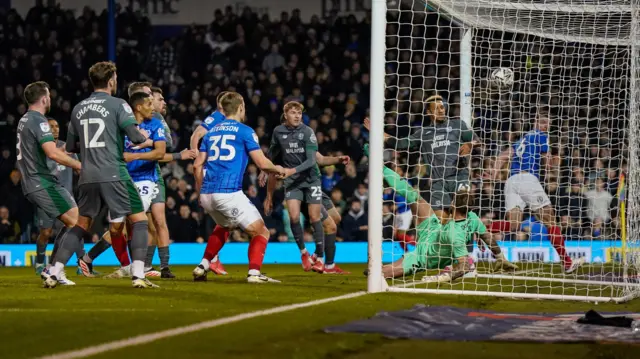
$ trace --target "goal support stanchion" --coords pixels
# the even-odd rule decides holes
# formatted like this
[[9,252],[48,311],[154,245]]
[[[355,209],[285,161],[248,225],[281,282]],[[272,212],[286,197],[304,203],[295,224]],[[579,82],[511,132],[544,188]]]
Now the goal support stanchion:
[[382,223],[383,171],[385,97],[385,61],[386,39],[386,15],[387,11],[386,0],[372,0],[371,68],[370,103],[370,116],[371,126],[369,138],[370,149],[369,160],[369,174],[368,235],[368,292],[373,293],[384,291],[387,284],[382,275],[382,236],[383,228]]

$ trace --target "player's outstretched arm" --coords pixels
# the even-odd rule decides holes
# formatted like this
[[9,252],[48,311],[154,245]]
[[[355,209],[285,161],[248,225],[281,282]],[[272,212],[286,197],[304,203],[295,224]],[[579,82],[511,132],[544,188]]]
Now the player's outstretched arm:
[[68,155],[61,149],[56,147],[56,145],[53,141],[49,141],[41,144],[41,148],[42,148],[46,156],[52,160],[64,166],[69,167],[77,171],[81,169],[81,163]]
[[207,133],[207,129],[205,128],[201,125],[199,125],[193,133],[190,139],[190,149],[196,151],[198,150],[198,144],[201,138]]
[[279,175],[284,175],[285,173],[284,169],[280,166],[275,165],[272,161],[268,159],[260,149],[257,149],[250,152],[249,154],[251,158],[256,165],[260,170],[271,174],[271,173]]
[[[384,141],[386,145],[397,150],[419,149],[422,142],[422,127],[409,136],[409,138],[403,139],[397,139],[385,132],[383,132]],[[369,118],[365,118],[364,123],[364,127],[370,132],[370,122]]]
[[164,163],[168,162],[171,162],[177,160],[189,160],[196,159],[198,155],[198,152],[189,149],[185,149],[178,153],[171,153],[165,154],[161,160],[158,161]]
[[267,189],[265,199],[263,202],[263,206],[265,215],[269,216],[271,214],[273,207],[273,194],[275,191],[277,180],[276,176],[273,174],[269,174],[267,180]]
[[316,161],[318,165],[323,167],[325,166],[329,166],[339,164],[347,165],[350,161],[351,160],[349,156],[325,156],[321,154],[318,152],[316,152]]
[[126,162],[130,162],[136,160],[140,160],[157,161],[163,159],[165,155],[166,151],[166,141],[154,141],[154,149],[148,152],[139,153],[139,152],[134,153],[126,152],[124,154],[124,158]]

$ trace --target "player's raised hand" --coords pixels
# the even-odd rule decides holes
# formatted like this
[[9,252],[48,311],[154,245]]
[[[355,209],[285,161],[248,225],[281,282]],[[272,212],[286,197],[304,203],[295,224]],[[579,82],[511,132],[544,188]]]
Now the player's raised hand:
[[259,174],[258,179],[258,185],[261,187],[265,187],[267,183],[268,179],[268,174],[265,172],[263,171]]
[[370,120],[367,116],[364,120],[364,126],[367,131],[370,131]]
[[271,199],[270,198],[266,198],[263,202],[263,204],[264,212],[266,216],[270,216],[272,212],[273,208],[273,204]]
[[459,149],[459,155],[462,156],[466,156],[470,154],[472,150],[473,146],[473,144],[469,142],[461,145]]
[[338,158],[340,163],[344,165],[348,165],[350,163],[351,159],[349,156],[339,156]]
[[183,160],[189,160],[194,159],[197,157],[197,153],[195,150],[185,149],[180,152],[181,158]]

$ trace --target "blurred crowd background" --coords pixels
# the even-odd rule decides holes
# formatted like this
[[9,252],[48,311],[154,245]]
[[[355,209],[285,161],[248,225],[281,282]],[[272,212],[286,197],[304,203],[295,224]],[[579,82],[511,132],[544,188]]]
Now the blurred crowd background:
[[[362,150],[368,134],[362,125],[369,109],[370,17],[340,16],[335,12],[303,22],[298,9],[282,13],[279,19],[256,15],[248,7],[237,13],[230,7],[214,10],[209,26],[185,26],[177,36],[155,36],[149,19],[138,11],[117,7],[117,55],[119,95],[126,98],[126,86],[133,81],[147,80],[162,88],[168,105],[167,117],[176,152],[187,147],[191,133],[215,108],[215,98],[221,90],[237,91],[246,97],[248,125],[254,128],[266,152],[272,129],[279,124],[283,103],[294,99],[305,104],[304,122],[316,130],[320,152],[325,155],[349,155],[352,163],[323,168],[322,187],[343,215],[338,237],[345,241],[365,241],[367,237],[368,164]],[[482,143],[474,149],[470,162],[476,209],[486,223],[503,218],[502,182],[490,182],[485,178],[495,155],[530,129],[539,103],[551,109],[552,118],[552,161],[542,177],[565,233],[573,239],[605,239],[618,237],[617,193],[619,173],[626,171],[625,119],[627,115],[625,50],[603,46],[567,43],[563,46],[528,36],[479,31],[474,38],[473,128]],[[52,108],[49,115],[60,123],[62,141],[66,138],[66,127],[72,107],[92,92],[86,75],[89,65],[106,58],[107,15],[86,7],[80,14],[55,6],[33,7],[25,17],[10,9],[0,9],[0,130],[0,243],[31,243],[35,241],[34,210],[20,190],[20,174],[15,169],[16,125],[26,108],[21,97],[25,84],[43,79],[51,85]],[[398,137],[407,137],[413,128],[428,123],[421,100],[437,92],[447,100],[449,116],[459,116],[459,29],[434,13],[411,11],[401,6],[388,12],[386,67],[386,132]],[[203,242],[214,224],[197,205],[192,163],[176,161],[163,166],[162,173],[167,185],[167,217],[173,242]],[[384,160],[405,165],[403,173],[425,192],[429,190],[429,167],[419,164],[417,154],[387,150]],[[291,241],[282,188],[276,195],[274,214],[266,219],[273,241]],[[500,92],[492,90],[485,80],[489,69],[501,66],[513,67],[517,81],[512,91]],[[249,165],[242,189],[261,211],[265,190],[257,185],[257,167]],[[531,217],[511,239],[544,239],[547,231]],[[392,238],[394,202],[384,202],[385,238]],[[106,228],[105,220],[97,220],[94,239]],[[246,241],[239,231],[230,236],[231,241]]]

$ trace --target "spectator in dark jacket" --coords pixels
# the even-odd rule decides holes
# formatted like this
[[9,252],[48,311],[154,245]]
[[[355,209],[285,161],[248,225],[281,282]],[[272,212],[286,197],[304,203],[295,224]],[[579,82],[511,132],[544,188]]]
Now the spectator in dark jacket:
[[341,223],[342,235],[343,240],[348,242],[359,241],[367,241],[368,225],[368,218],[360,200],[354,199],[351,203],[350,209],[347,214],[343,219]]

